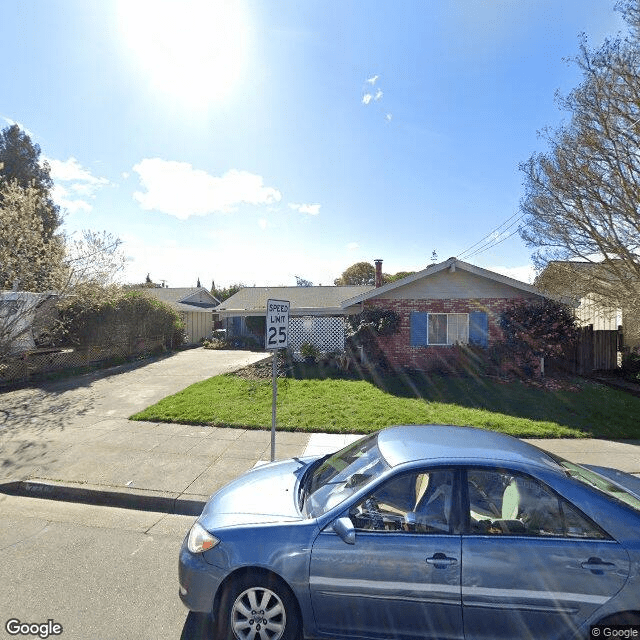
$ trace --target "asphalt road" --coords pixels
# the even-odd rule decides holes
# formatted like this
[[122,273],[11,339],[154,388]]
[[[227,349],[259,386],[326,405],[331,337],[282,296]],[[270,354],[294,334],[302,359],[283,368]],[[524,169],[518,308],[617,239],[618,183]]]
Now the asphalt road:
[[122,640],[175,640],[194,637],[191,632],[192,618],[186,630],[187,611],[178,598],[177,563],[179,547],[194,518],[190,517],[0,495],[0,638],[39,637],[8,634],[6,621],[16,619],[23,623],[45,623],[49,620],[62,626],[62,634],[49,637],[64,640],[115,639]]

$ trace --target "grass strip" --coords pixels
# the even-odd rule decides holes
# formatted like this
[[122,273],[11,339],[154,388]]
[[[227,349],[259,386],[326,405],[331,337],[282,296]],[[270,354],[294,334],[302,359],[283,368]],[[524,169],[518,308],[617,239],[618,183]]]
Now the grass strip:
[[[510,434],[518,437],[640,439],[640,399],[615,389],[584,380],[572,384],[569,389],[551,390],[516,381],[507,383],[483,378],[426,377],[408,379],[396,376],[377,381],[330,379],[279,379],[278,388],[277,427],[281,430],[340,433],[367,433],[390,425],[434,423],[475,426]],[[271,428],[271,381],[250,380],[230,374],[218,376],[195,384],[132,416],[136,420],[262,429]]]

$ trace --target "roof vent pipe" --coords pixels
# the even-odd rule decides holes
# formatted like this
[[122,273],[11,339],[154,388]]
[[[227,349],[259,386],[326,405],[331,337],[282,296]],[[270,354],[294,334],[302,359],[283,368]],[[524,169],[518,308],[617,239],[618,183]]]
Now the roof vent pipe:
[[383,259],[374,259],[375,269],[375,287],[377,288],[381,287],[383,283],[382,272],[382,265]]

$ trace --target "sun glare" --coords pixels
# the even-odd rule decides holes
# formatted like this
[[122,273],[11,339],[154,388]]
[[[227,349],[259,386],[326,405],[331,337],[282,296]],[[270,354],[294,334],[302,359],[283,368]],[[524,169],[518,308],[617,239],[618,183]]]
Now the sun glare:
[[133,64],[137,65],[154,90],[162,92],[170,98],[196,108],[206,107],[225,99],[243,74],[247,56],[248,40],[247,14],[243,0],[117,0],[118,22]]

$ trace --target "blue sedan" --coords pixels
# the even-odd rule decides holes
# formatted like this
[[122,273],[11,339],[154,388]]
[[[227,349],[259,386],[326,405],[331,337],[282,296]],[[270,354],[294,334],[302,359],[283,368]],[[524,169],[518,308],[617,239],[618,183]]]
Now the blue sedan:
[[180,598],[189,609],[209,616],[215,637],[239,640],[291,640],[295,638],[442,638],[476,640],[589,638],[592,625],[635,625],[640,635],[640,479],[614,470],[575,465],[510,436],[473,428],[435,425],[392,427],[362,438],[333,455],[315,459],[293,459],[258,467],[235,480],[213,495],[183,542],[179,564]]

